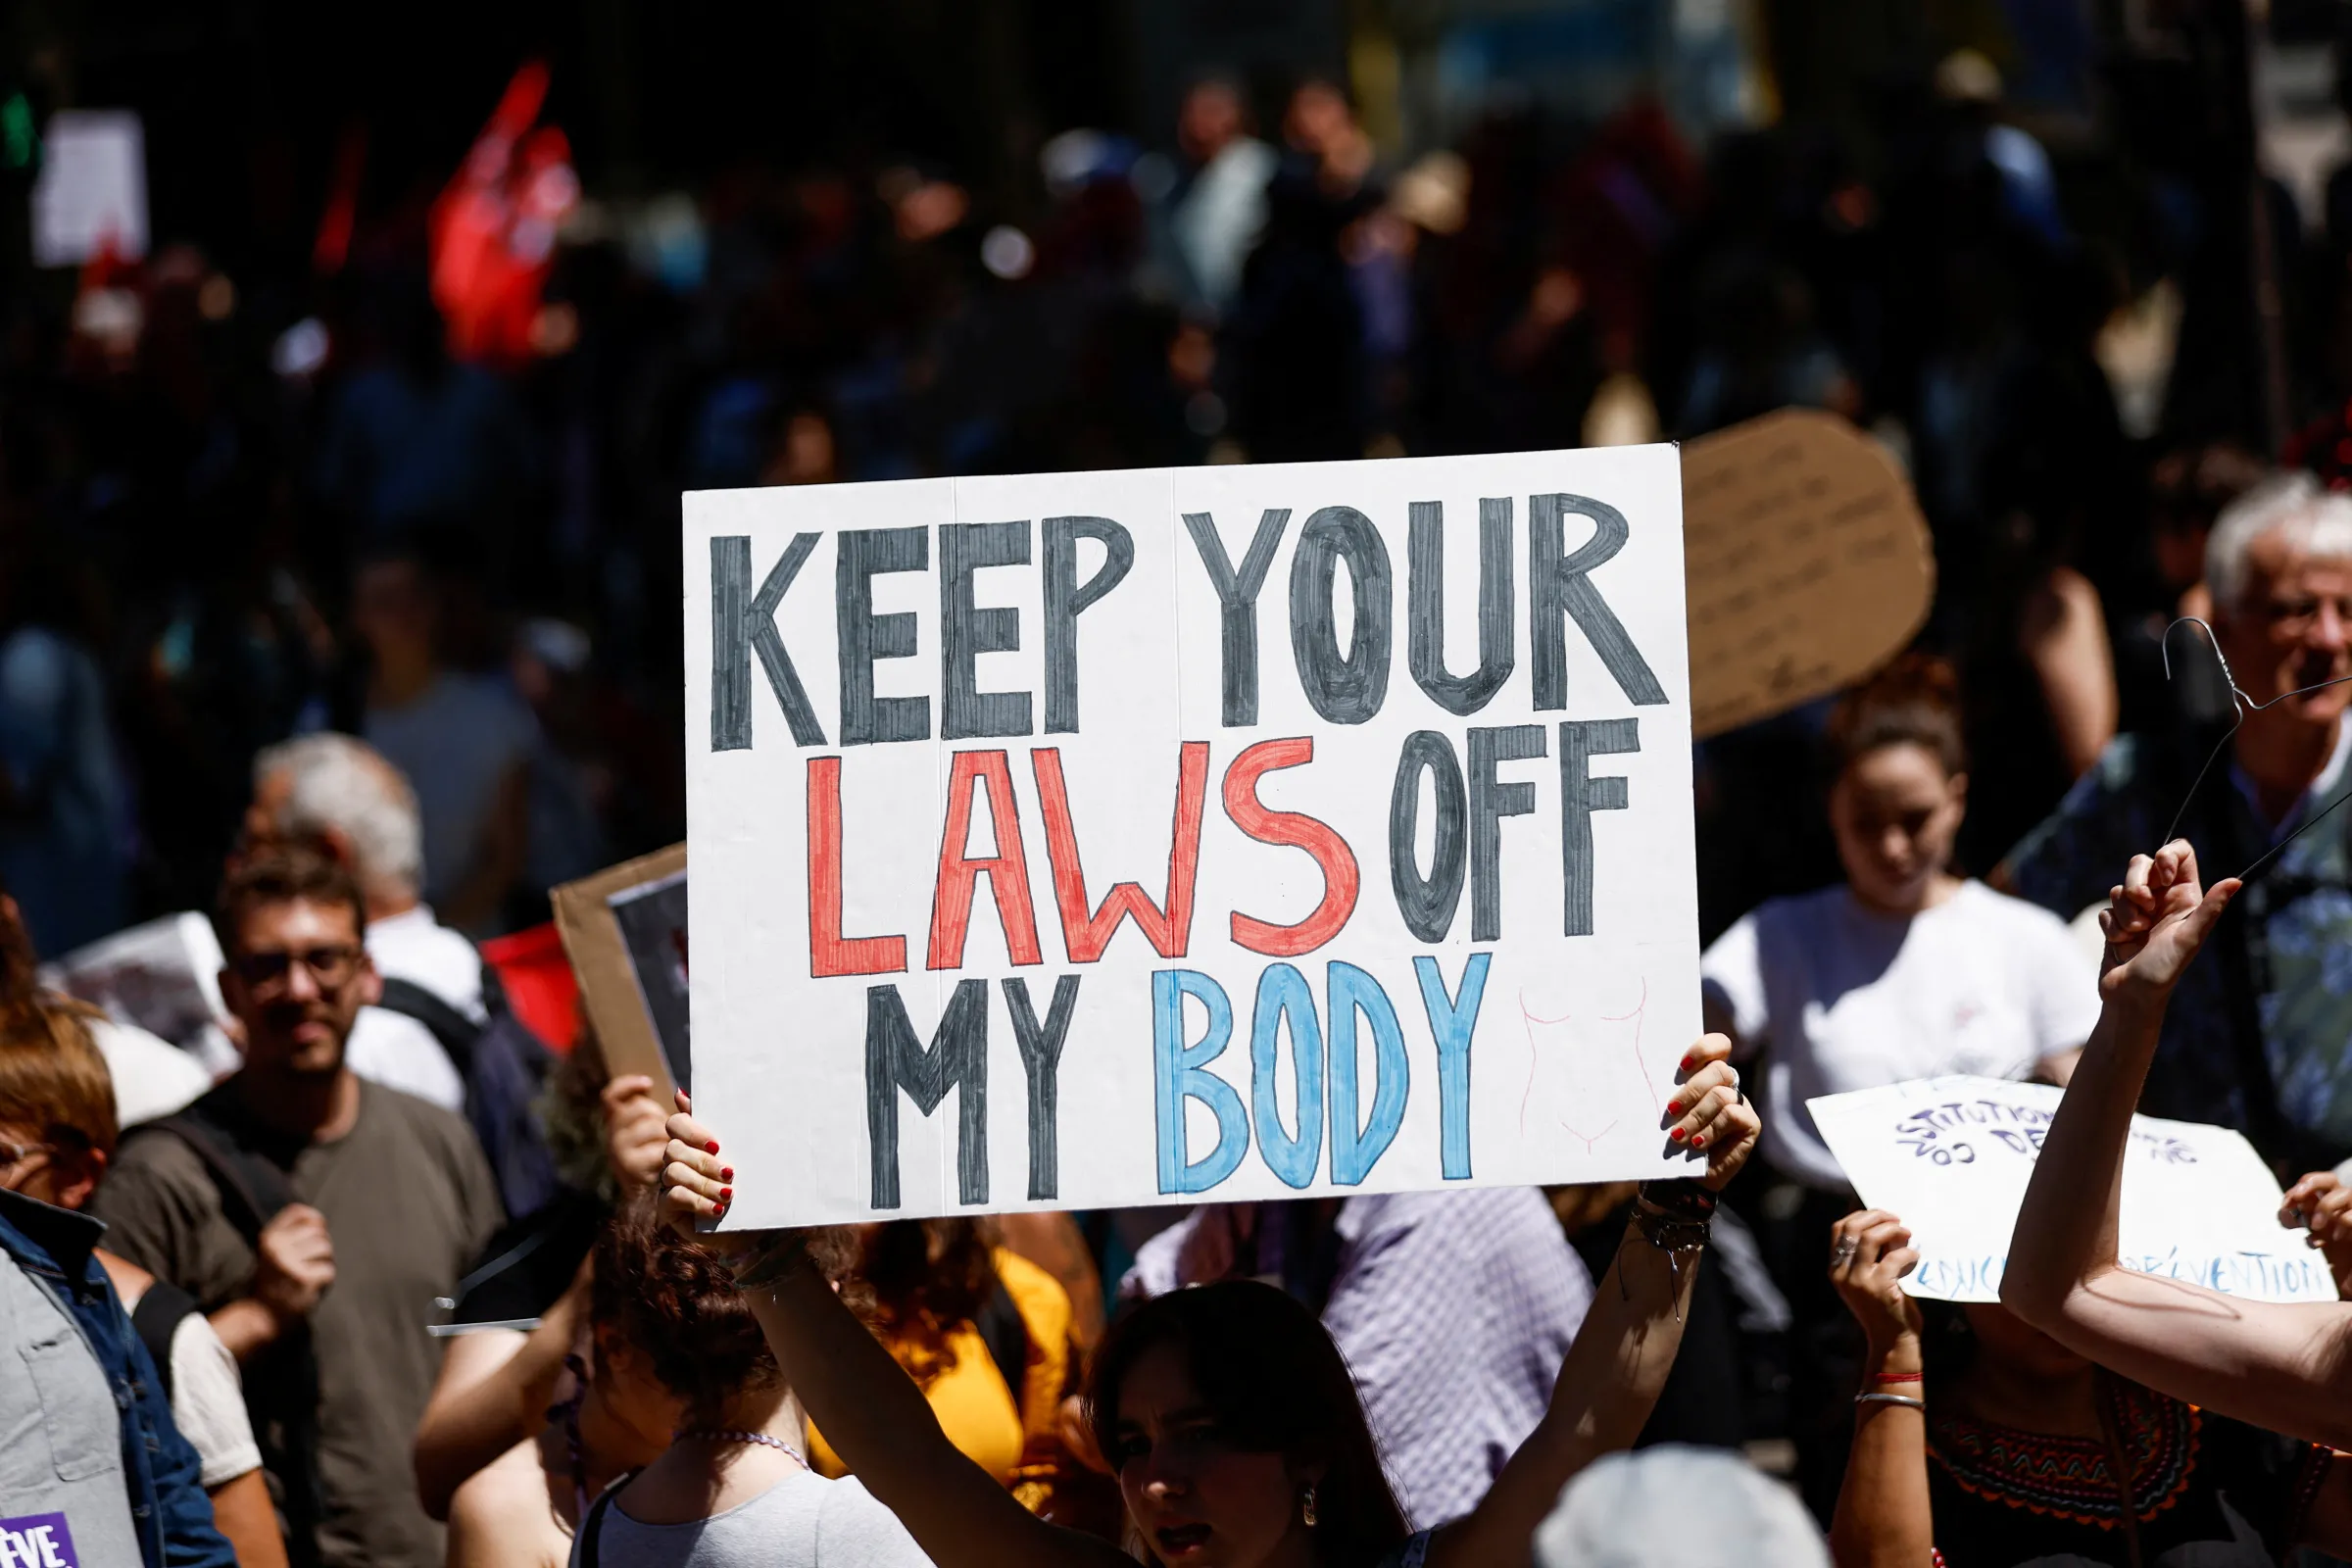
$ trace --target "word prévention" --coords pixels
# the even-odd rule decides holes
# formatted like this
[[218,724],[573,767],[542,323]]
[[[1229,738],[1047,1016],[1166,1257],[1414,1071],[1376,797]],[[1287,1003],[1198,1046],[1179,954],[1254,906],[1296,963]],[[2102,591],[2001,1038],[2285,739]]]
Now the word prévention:
[[[833,596],[840,701],[830,736],[799,675],[776,614],[823,535],[800,531],[758,578],[749,535],[710,537],[710,752],[752,749],[755,662],[807,763],[808,972],[814,978],[906,973],[907,935],[844,932],[843,748],[1077,734],[1080,709],[1079,616],[1101,608],[1135,565],[1134,535],[1107,516],[1051,516],[1044,519],[837,530]],[[1328,821],[1263,804],[1259,780],[1314,761],[1314,737],[1295,734],[1249,744],[1224,763],[1218,797],[1230,825],[1252,841],[1303,851],[1318,863],[1325,892],[1306,918],[1286,926],[1229,910],[1230,942],[1269,959],[1253,999],[1251,1102],[1205,1067],[1233,1038],[1233,1004],[1222,984],[1193,967],[1154,970],[1151,992],[1160,1192],[1198,1194],[1226,1179],[1254,1139],[1269,1168],[1295,1189],[1311,1185],[1321,1161],[1327,1076],[1332,1180],[1360,1183],[1403,1117],[1405,1058],[1399,1010],[1365,969],[1330,961],[1322,1009],[1304,974],[1291,962],[1336,939],[1356,911],[1362,876],[1353,848]],[[1025,803],[1042,823],[1061,954],[1071,966],[1095,964],[1126,920],[1167,960],[1188,956],[1212,756],[1209,740],[1182,740],[1171,759],[1173,826],[1167,882],[1157,901],[1132,880],[1089,894],[1058,747],[979,747],[952,752],[924,967],[960,969],[979,877],[985,874],[1012,964],[1044,965],[1035,884],[1017,825]],[[1401,743],[1388,813],[1389,882],[1400,917],[1417,942],[1441,944],[1454,928],[1466,887],[1473,943],[1500,940],[1503,820],[1536,811],[1536,785],[1500,776],[1500,764],[1556,758],[1561,789],[1561,933],[1592,933],[1594,812],[1629,808],[1628,779],[1592,774],[1593,759],[1641,751],[1638,719],[1615,718],[1415,730]],[[1302,696],[1327,723],[1363,724],[1389,701],[1396,579],[1380,529],[1359,510],[1334,505],[1313,512],[1298,537],[1287,590],[1292,662]],[[898,1207],[900,1092],[927,1117],[957,1090],[959,1202],[987,1202],[988,983],[958,981],[927,1046],[919,1039],[895,982],[868,987],[865,1046],[873,1208]],[[1529,496],[1528,603],[1533,709],[1567,709],[1570,620],[1633,707],[1669,702],[1651,667],[1591,577],[1630,537],[1623,514],[1588,496]],[[1454,675],[1444,658],[1443,505],[1410,503],[1405,598],[1407,668],[1425,700],[1455,719],[1477,714],[1502,690],[1516,665],[1513,500],[1479,502],[1478,667]],[[1220,610],[1220,727],[1257,725],[1261,677],[1258,602],[1292,511],[1267,508],[1238,564],[1205,512],[1183,518]],[[1491,955],[1478,952],[1449,986],[1432,956],[1414,958],[1423,1011],[1439,1057],[1444,1178],[1470,1178],[1469,1052]],[[1025,978],[999,983],[1028,1085],[1030,1200],[1056,1197],[1056,1075],[1082,974],[1063,973],[1042,1021]],[[977,572],[1033,564],[1042,574],[1043,692],[979,690],[977,657],[1021,647],[1020,611],[978,604]],[[916,654],[918,615],[875,611],[876,577],[937,571],[941,698],[877,695],[876,663]],[[1275,1114],[1278,1031],[1292,1038],[1297,1133]],[[1217,1144],[1197,1160],[1185,1147],[1188,1099],[1214,1113]],[[1358,1121],[1357,1020],[1375,1045],[1370,1120]],[[972,854],[973,805],[985,794],[995,850]],[[1563,543],[1568,515],[1591,517],[1594,533],[1572,552]],[[1434,847],[1425,871],[1417,855],[1426,783]],[[1186,1042],[1185,998],[1206,1011],[1207,1034]],[[1342,643],[1337,572],[1349,571],[1348,637]],[[1079,542],[1101,547],[1100,564],[1081,581]]]

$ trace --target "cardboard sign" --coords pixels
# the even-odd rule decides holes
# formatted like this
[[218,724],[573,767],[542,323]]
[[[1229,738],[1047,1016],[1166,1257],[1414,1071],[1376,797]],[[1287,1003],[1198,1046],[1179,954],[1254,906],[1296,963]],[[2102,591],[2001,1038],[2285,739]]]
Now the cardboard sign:
[[[1994,1302],[2026,1188],[2062,1092],[2048,1086],[1955,1075],[1809,1101],[1817,1126],[1866,1204],[1897,1214],[1913,1231],[1922,1261],[1903,1286],[1915,1298]],[[2324,1257],[2277,1220],[2282,1193],[2260,1158],[2239,1133],[2219,1127],[2134,1116],[2125,1167],[2119,1256],[2125,1267],[2253,1298],[2278,1301],[2333,1300],[2336,1293]]]
[[1690,441],[1683,449],[1692,725],[1701,739],[1768,717],[1854,683],[1906,647],[1925,622],[1934,595],[1935,567],[1930,534],[1907,479],[1886,449],[1835,415],[1791,408]]
[[551,895],[558,928],[579,982],[582,1001],[612,1074],[645,1073],[664,1087],[692,1087],[687,1003],[686,845],[674,845],[555,889]]
[[39,267],[82,266],[107,248],[119,260],[135,261],[145,257],[150,236],[142,122],[135,112],[68,110],[53,114],[43,132],[41,168],[30,198],[33,262]]
[[685,499],[689,844],[697,1088],[741,1176],[730,1225],[1635,1177],[1678,1168],[1661,1115],[1678,1060],[1699,1029],[1679,466],[1670,446],[1493,457],[978,478],[692,494]]

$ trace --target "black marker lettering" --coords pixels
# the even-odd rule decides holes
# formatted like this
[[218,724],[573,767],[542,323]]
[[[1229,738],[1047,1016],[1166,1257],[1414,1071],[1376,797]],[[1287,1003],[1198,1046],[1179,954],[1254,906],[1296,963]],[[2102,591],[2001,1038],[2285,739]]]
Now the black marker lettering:
[[[1531,495],[1531,623],[1534,707],[1539,710],[1559,710],[1568,705],[1564,617],[1572,615],[1627,698],[1638,706],[1664,705],[1668,698],[1620,620],[1589,579],[1590,573],[1616,556],[1630,535],[1628,521],[1617,509],[1590,498],[1568,494]],[[1592,517],[1594,534],[1571,556],[1564,553],[1564,515],[1571,512]]]
[[1252,725],[1257,721],[1258,690],[1255,602],[1291,513],[1288,508],[1267,510],[1237,572],[1225,551],[1210,513],[1184,514],[1185,521],[1222,604],[1223,662],[1222,723],[1226,728]]
[[900,1207],[898,1093],[903,1089],[924,1117],[934,1113],[951,1088],[958,1097],[958,1200],[965,1205],[986,1202],[989,1191],[987,1152],[987,994],[984,980],[959,981],[927,1049],[918,1041],[895,984],[869,986],[866,1030],[866,1092],[871,1166],[871,1207],[884,1209]]
[[[1393,890],[1402,918],[1416,939],[1429,945],[1444,941],[1456,911],[1466,870],[1466,793],[1460,766],[1446,737],[1425,729],[1409,735],[1403,746],[1393,789],[1390,821],[1390,855]],[[1431,869],[1425,880],[1420,873],[1416,852],[1420,793],[1419,780],[1425,771],[1434,784],[1434,840]]]
[[1564,899],[1563,933],[1568,936],[1592,935],[1594,877],[1592,816],[1595,810],[1624,810],[1629,806],[1629,783],[1624,776],[1590,777],[1589,764],[1592,756],[1637,753],[1641,750],[1637,719],[1565,721],[1559,724]]
[[1536,806],[1536,789],[1531,782],[1500,782],[1495,771],[1497,762],[1542,758],[1545,752],[1544,730],[1537,724],[1495,727],[1473,727],[1468,731],[1469,774],[1467,783],[1474,942],[1500,940],[1499,823],[1502,816],[1533,813]]
[[820,535],[806,532],[797,534],[754,596],[751,592],[751,542],[748,536],[715,536],[710,539],[711,625],[710,748],[713,752],[752,748],[750,659],[756,651],[797,746],[823,746],[825,737],[781,640],[773,615]]
[[948,741],[984,737],[1026,736],[1032,732],[1031,698],[1027,692],[981,693],[977,689],[976,656],[1019,649],[1018,611],[1008,608],[979,608],[975,602],[974,574],[981,568],[1030,563],[1030,523],[1023,521],[947,524],[941,527],[940,562],[942,692],[941,736]]
[[885,573],[927,570],[929,564],[929,535],[923,527],[845,531],[837,537],[836,597],[842,746],[929,739],[930,731],[929,700],[924,697],[879,698],[874,695],[874,663],[878,659],[913,657],[917,649],[916,616],[909,612],[876,614],[872,610],[871,578]]
[[[1392,570],[1386,548],[1371,520],[1354,509],[1333,505],[1311,514],[1295,553],[1290,581],[1291,634],[1295,661],[1304,695],[1323,719],[1338,724],[1361,724],[1376,714],[1385,700],[1392,655]],[[1345,561],[1351,579],[1352,624],[1347,657],[1341,657],[1336,637],[1335,603],[1336,571]]]
[[[1048,733],[1073,733],[1079,728],[1076,617],[1121,582],[1133,565],[1134,546],[1129,531],[1111,519],[1090,516],[1048,517],[1044,522],[1045,728]],[[1082,537],[1100,540],[1107,552],[1102,567],[1082,586],[1076,583],[1076,541]]]
[[1511,499],[1484,497],[1480,502],[1480,580],[1477,617],[1480,663],[1474,674],[1457,678],[1446,671],[1444,647],[1444,564],[1442,502],[1417,502],[1408,507],[1408,660],[1414,679],[1431,699],[1455,715],[1473,714],[1489,703],[1508,677],[1515,665]]

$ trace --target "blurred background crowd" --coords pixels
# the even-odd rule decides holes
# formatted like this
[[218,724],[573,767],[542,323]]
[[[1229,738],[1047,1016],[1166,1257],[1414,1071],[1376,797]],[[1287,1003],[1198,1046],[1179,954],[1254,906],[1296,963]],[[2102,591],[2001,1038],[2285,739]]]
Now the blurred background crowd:
[[[1716,0],[868,3],[749,15],[718,6],[424,7],[390,31],[262,3],[90,7],[27,0],[0,27],[0,868],[47,956],[149,914],[206,906],[265,744],[319,727],[362,733],[411,775],[425,814],[425,898],[476,937],[543,920],[550,885],[681,835],[678,494],[691,488],[1128,466],[1513,450],[1695,435],[1788,403],[1836,409],[1883,437],[1908,464],[1936,537],[1943,585],[1927,641],[1961,663],[1973,739],[1998,738],[1999,768],[1980,768],[1960,861],[1986,871],[2114,734],[2166,708],[2155,632],[2197,578],[2210,513],[2280,451],[2352,469],[2341,412],[2352,391],[2352,201],[2329,0],[2246,9],[2180,0]],[[1701,775],[1707,937],[1758,900],[1835,874],[1805,761],[1818,711],[1709,746]],[[135,113],[144,227],[58,245],[36,221],[75,126]]]

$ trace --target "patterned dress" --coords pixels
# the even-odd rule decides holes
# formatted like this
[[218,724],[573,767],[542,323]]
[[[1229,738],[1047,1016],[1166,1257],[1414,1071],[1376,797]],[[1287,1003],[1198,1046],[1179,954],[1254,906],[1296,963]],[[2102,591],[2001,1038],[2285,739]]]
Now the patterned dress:
[[[2310,1500],[2328,1472],[2330,1450],[2258,1431],[2121,1380],[2109,1380],[2108,1405],[2132,1473],[2132,1520],[2144,1568],[2270,1568],[2294,1542]],[[2070,1568],[2079,1564],[2127,1568],[2133,1558],[2118,1487],[2103,1440],[2044,1436],[1992,1425],[1932,1406],[1928,1470],[1937,1561],[1951,1568]]]

